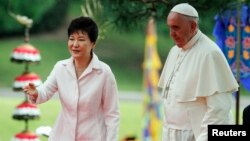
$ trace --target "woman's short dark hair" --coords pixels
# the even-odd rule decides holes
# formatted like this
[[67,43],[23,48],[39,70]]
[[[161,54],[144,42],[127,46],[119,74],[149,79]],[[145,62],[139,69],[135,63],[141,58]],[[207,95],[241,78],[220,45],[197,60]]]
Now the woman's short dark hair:
[[79,30],[87,33],[89,37],[91,42],[96,42],[96,41],[98,37],[98,28],[96,23],[89,17],[84,17],[82,16],[72,20],[68,28],[68,37],[73,33]]

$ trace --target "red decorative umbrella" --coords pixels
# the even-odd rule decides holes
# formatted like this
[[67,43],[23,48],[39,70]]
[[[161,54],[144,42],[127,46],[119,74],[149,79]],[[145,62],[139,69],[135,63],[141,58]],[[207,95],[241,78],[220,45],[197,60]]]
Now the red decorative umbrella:
[[40,114],[40,110],[38,109],[37,105],[31,103],[26,100],[17,106],[16,107],[13,114],[13,119],[20,120],[26,120],[35,119],[39,118]]
[[27,83],[34,83],[36,87],[37,86],[40,85],[42,82],[40,78],[40,76],[33,72],[25,72],[21,75],[16,77],[14,82],[13,89],[16,91],[22,90],[23,87],[27,85],[29,84]]
[[28,43],[24,43],[18,46],[19,47],[14,48],[12,53],[11,56],[11,61],[14,62],[18,63],[29,62],[40,62],[41,58],[39,50],[35,48],[35,47]]
[[37,135],[34,133],[30,131],[24,131],[20,133],[17,133],[15,136],[12,140],[13,141],[40,141]]

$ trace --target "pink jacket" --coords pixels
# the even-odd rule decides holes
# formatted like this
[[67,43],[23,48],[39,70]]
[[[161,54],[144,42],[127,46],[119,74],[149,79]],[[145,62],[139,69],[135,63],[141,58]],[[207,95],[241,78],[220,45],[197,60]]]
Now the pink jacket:
[[[39,95],[36,104],[42,103],[48,100],[56,93],[58,94],[62,105],[62,109],[52,130],[49,137],[49,141],[117,141],[118,139],[119,121],[118,92],[115,78],[109,66],[103,62],[98,60],[98,57],[94,54],[92,60],[87,68],[77,80],[72,58],[60,61],[56,64],[44,84],[37,88]],[[52,112],[50,108],[47,112]]]

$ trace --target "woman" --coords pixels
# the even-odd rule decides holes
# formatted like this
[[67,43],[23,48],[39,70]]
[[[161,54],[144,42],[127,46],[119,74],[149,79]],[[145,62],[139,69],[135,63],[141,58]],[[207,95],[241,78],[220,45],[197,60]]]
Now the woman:
[[24,91],[28,96],[32,103],[40,104],[47,101],[56,93],[58,93],[62,108],[52,131],[49,137],[50,141],[118,141],[119,117],[118,96],[116,80],[109,66],[103,62],[99,60],[93,51],[98,35],[98,28],[95,22],[90,17],[80,17],[72,20],[68,28],[68,47],[71,57],[65,60],[57,62],[47,79],[44,83],[36,88],[32,83],[24,87]]

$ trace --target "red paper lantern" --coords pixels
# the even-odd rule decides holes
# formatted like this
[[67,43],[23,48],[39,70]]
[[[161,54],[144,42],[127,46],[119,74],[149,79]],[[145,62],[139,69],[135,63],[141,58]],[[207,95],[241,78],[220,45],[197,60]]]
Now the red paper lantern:
[[39,118],[40,114],[40,111],[36,105],[31,103],[27,101],[24,101],[24,102],[20,104],[17,106],[16,107],[13,114],[13,119],[22,120],[36,119]]
[[23,132],[16,134],[14,138],[13,137],[12,141],[40,141],[37,135],[34,133],[30,131],[23,131]]
[[41,59],[40,53],[38,49],[35,48],[35,47],[28,43],[24,43],[19,46],[13,49],[13,51],[11,55],[11,61],[14,62],[20,63],[27,62],[39,62]]
[[37,86],[41,84],[42,82],[40,78],[40,76],[33,72],[26,72],[21,75],[16,77],[14,82],[13,89],[17,91],[22,90],[22,88],[30,83],[34,83],[35,86]]

